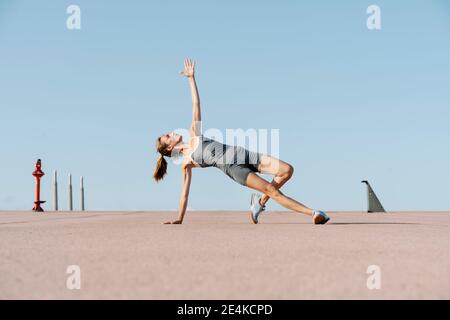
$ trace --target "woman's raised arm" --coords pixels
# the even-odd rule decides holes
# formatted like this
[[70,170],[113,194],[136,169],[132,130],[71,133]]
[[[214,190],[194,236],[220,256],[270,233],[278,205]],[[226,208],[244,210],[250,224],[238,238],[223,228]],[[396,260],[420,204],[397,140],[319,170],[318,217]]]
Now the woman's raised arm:
[[180,73],[187,77],[189,81],[190,88],[192,100],[192,121],[190,129],[190,136],[197,136],[201,135],[201,115],[200,100],[198,91],[195,79],[195,62],[187,58],[184,62],[184,70]]

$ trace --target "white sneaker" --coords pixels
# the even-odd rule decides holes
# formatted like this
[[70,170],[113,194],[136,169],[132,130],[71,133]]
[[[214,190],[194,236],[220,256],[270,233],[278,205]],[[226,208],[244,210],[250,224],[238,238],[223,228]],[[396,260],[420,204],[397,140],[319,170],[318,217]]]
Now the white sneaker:
[[326,214],[325,212],[318,210],[314,210],[312,216],[314,224],[326,224],[330,219]]
[[254,224],[257,224],[260,213],[265,210],[265,207],[261,205],[259,200],[261,199],[261,196],[257,194],[252,194],[251,197],[251,204],[250,202],[251,208],[251,217]]

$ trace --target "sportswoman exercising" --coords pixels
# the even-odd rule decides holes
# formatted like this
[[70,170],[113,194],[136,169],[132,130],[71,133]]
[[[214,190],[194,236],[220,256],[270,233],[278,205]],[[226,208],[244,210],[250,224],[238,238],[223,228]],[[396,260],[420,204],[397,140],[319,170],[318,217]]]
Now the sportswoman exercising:
[[[225,145],[214,140],[204,137],[201,133],[201,118],[200,101],[195,78],[195,63],[189,59],[184,60],[184,70],[180,73],[188,78],[192,97],[193,111],[193,117],[189,132],[189,143],[183,143],[182,136],[173,132],[157,137],[156,148],[160,155],[154,173],[154,180],[161,181],[167,172],[167,162],[164,157],[182,156],[182,173],[183,181],[180,202],[179,216],[177,220],[165,222],[168,224],[182,224],[187,206],[193,168],[215,167],[221,170],[232,179],[240,184],[261,192],[264,195],[251,194],[251,216],[253,223],[257,224],[260,213],[265,210],[266,203],[271,198],[288,209],[311,216],[314,224],[324,224],[330,219],[323,211],[313,210],[293,199],[286,196],[279,190],[291,177],[293,173],[293,168],[290,164],[270,156],[249,151],[242,147]],[[273,181],[270,183],[255,173],[269,174],[274,176]]]

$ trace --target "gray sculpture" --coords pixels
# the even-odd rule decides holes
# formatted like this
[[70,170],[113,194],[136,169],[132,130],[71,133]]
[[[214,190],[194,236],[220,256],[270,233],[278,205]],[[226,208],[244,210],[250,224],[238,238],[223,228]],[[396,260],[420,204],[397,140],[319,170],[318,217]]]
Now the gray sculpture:
[[368,213],[377,212],[386,212],[378,198],[370,185],[368,181],[364,180],[360,183],[365,183],[367,186],[368,209],[367,211]]

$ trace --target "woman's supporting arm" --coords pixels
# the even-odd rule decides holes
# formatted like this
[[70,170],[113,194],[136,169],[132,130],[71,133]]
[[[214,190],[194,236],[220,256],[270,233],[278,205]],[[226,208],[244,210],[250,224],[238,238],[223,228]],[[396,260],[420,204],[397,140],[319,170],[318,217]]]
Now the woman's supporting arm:
[[180,201],[179,216],[177,220],[171,221],[166,222],[165,224],[182,224],[186,212],[188,201],[192,172],[192,168],[190,165],[186,165],[182,167],[182,191],[180,197]]

